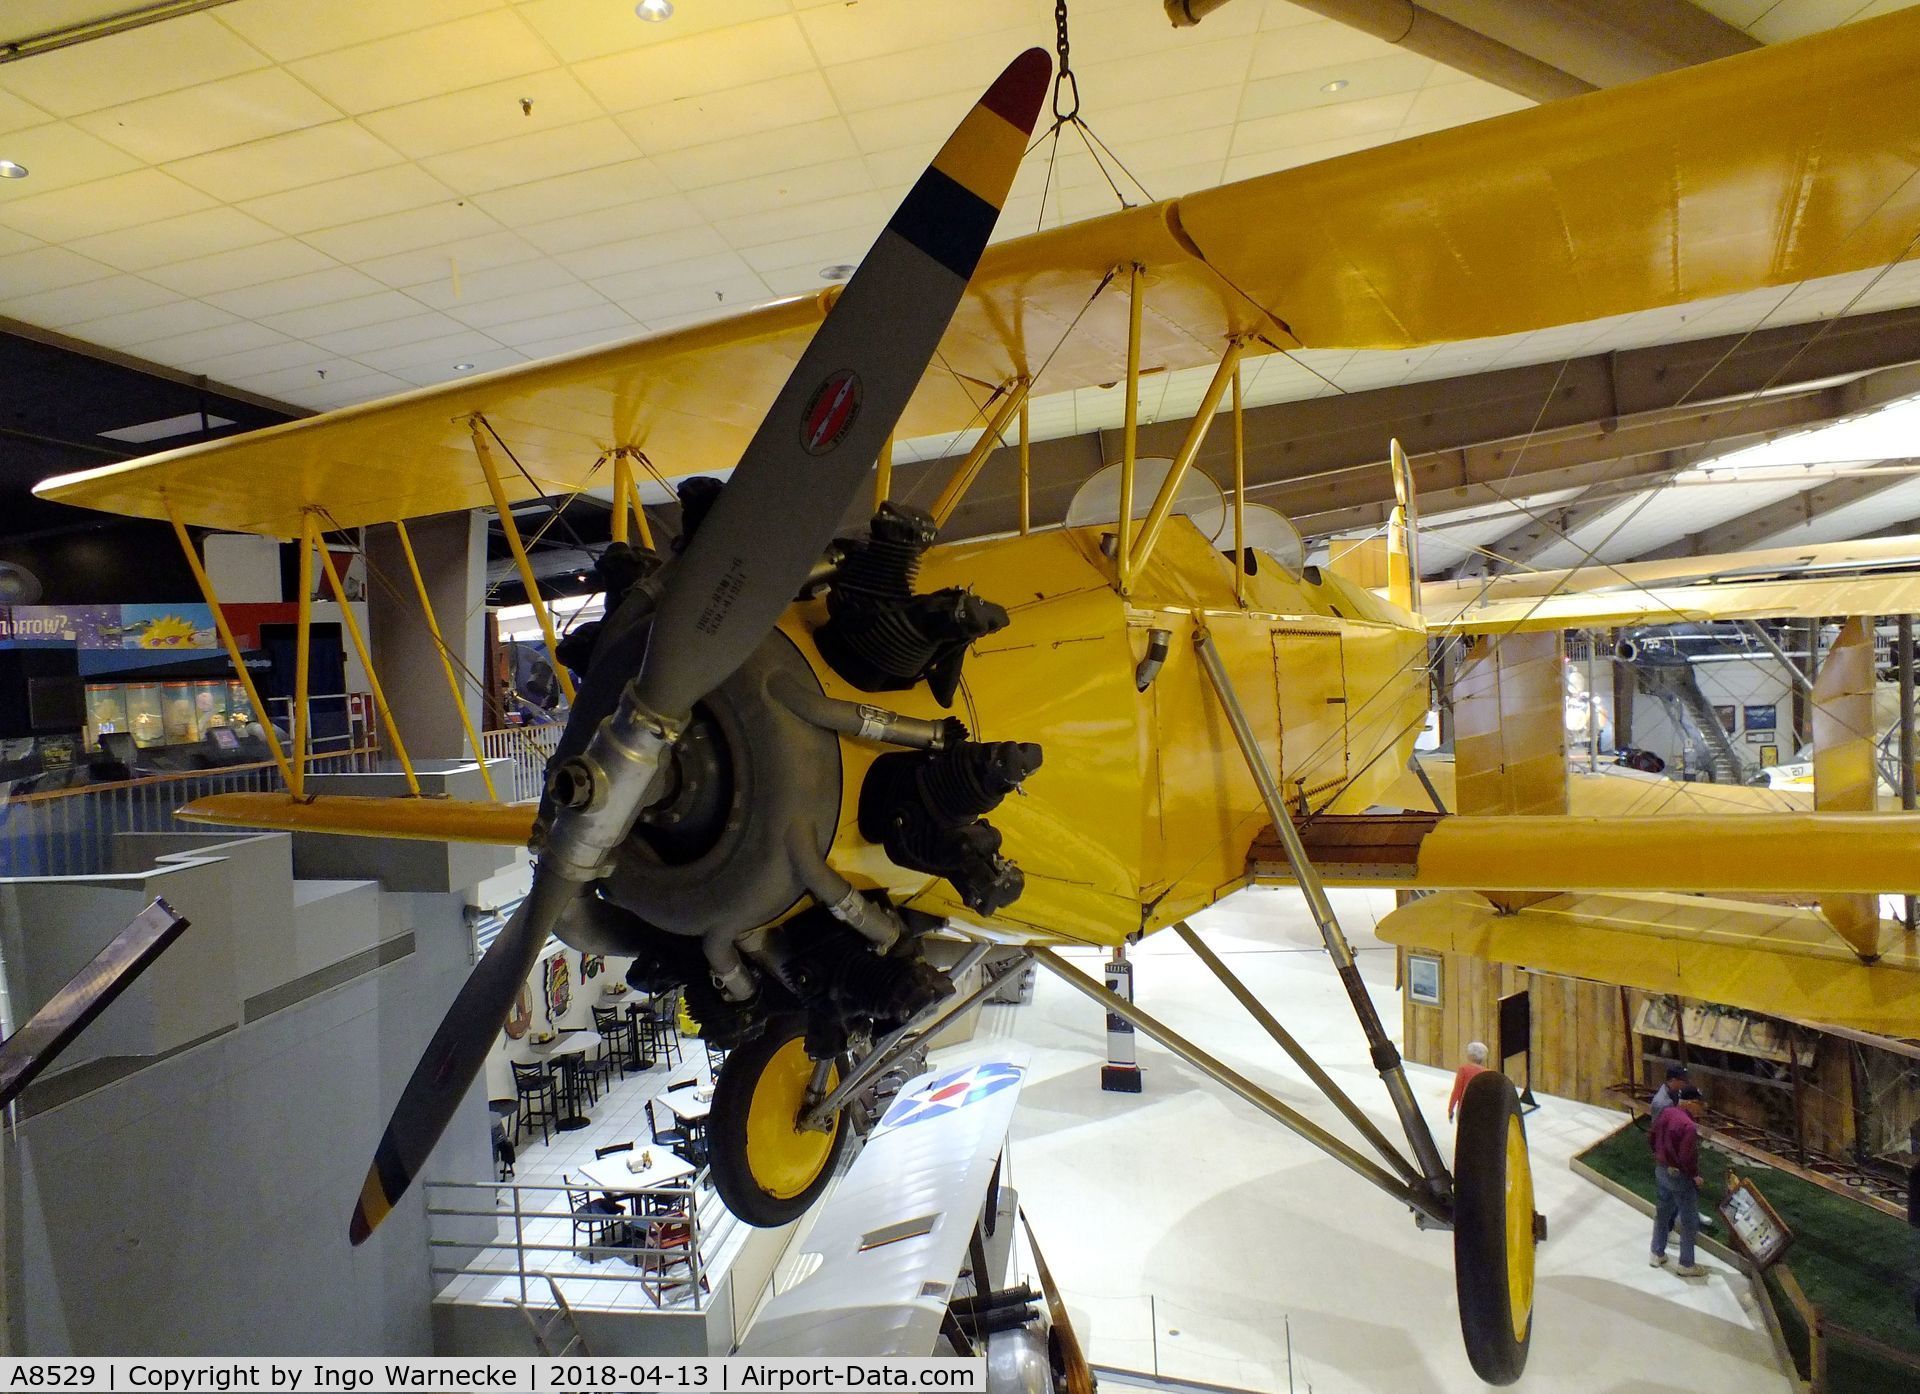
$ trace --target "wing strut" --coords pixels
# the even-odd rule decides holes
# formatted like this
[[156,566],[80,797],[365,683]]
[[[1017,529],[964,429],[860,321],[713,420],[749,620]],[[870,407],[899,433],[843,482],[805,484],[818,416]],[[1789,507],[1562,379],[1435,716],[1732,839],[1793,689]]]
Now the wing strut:
[[1407,1080],[1399,1052],[1387,1034],[1358,971],[1350,946],[1340,927],[1319,874],[1308,857],[1267,762],[1250,729],[1208,630],[1202,625],[1195,630],[1195,647],[1263,800],[1369,1044],[1372,1060],[1392,1101],[1423,1176],[1422,1190],[1443,1204],[1451,1199],[1453,1179],[1441,1156]]

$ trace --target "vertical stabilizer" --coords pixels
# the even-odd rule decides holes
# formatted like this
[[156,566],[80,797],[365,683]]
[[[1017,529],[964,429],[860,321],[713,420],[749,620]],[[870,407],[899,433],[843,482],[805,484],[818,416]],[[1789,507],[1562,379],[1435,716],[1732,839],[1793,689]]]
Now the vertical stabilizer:
[[[1813,689],[1813,752],[1815,808],[1822,811],[1872,811],[1876,805],[1878,778],[1874,755],[1874,645],[1869,620],[1857,616],[1846,621],[1822,664]],[[1819,908],[1842,937],[1863,959],[1877,957],[1881,930],[1878,897],[1871,895],[1822,896]]]
[[[1456,812],[1463,815],[1564,814],[1568,813],[1568,769],[1565,744],[1565,685],[1561,633],[1555,631],[1497,636],[1478,642],[1454,682],[1453,715],[1455,749]],[[1550,898],[1549,893],[1502,892],[1488,896],[1499,908],[1510,911]]]

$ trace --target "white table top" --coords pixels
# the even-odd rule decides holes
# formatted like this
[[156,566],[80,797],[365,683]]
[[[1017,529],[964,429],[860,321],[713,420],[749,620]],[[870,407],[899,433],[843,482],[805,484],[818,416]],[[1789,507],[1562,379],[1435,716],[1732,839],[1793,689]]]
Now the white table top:
[[659,1096],[674,1114],[684,1121],[694,1122],[705,1121],[711,1110],[711,1090],[697,1083],[690,1086],[665,1091]]
[[[572,1174],[585,1180],[596,1190],[614,1194],[640,1192],[672,1184],[692,1175],[695,1168],[682,1157],[660,1145],[636,1143],[635,1151],[618,1153],[577,1166]],[[651,1165],[639,1173],[629,1170],[628,1161],[636,1153],[651,1153]]]
[[509,1056],[520,1063],[547,1063],[558,1057],[580,1051],[592,1051],[599,1047],[603,1039],[597,1031],[585,1029],[570,1029],[558,1033],[552,1042],[534,1043],[528,1038],[513,1043]]

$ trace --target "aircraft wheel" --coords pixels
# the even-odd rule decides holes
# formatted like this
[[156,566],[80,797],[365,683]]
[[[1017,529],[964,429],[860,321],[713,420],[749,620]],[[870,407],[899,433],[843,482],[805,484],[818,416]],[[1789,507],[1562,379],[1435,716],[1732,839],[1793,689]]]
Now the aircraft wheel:
[[[741,1220],[761,1228],[788,1223],[806,1211],[826,1186],[845,1144],[848,1130],[844,1109],[837,1113],[828,1132],[805,1131],[796,1126],[814,1067],[804,1048],[804,1025],[797,1019],[773,1022],[757,1036],[728,1054],[719,1072],[707,1125],[710,1165],[716,1189],[729,1210]],[[837,1064],[829,1071],[829,1088],[836,1086],[841,1073]]]
[[1457,1293],[1464,1344],[1475,1372],[1490,1385],[1511,1385],[1524,1371],[1530,1339],[1534,1278],[1534,1195],[1524,1127],[1515,1088],[1505,1076],[1491,1071],[1473,1077],[1459,1108],[1455,1161],[1456,1194],[1454,1239]]

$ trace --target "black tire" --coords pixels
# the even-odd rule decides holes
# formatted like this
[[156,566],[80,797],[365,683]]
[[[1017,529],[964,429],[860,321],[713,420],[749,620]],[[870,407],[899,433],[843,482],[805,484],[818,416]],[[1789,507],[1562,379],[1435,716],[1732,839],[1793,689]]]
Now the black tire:
[[[1455,1152],[1455,1262],[1457,1294],[1464,1345],[1475,1372],[1490,1385],[1509,1385],[1524,1372],[1530,1342],[1533,1299],[1533,1215],[1532,1186],[1519,1100],[1510,1080],[1490,1070],[1471,1079],[1459,1108]],[[1510,1136],[1517,1128],[1518,1168],[1516,1175]]]
[[[769,1087],[790,1098],[795,1114],[799,1100],[791,1094],[796,1050],[803,1061],[804,1024],[796,1018],[770,1023],[762,1032],[727,1054],[718,1076],[706,1130],[711,1175],[721,1199],[736,1217],[756,1227],[777,1227],[798,1218],[816,1201],[833,1176],[852,1129],[844,1108],[833,1120],[831,1135],[822,1149],[809,1142],[823,1135],[792,1130],[791,1144],[799,1156],[756,1157],[750,1138],[763,1150],[770,1141],[777,1147],[789,1144],[784,1134],[768,1135],[765,1116],[758,1131],[750,1131],[756,1099],[768,1077],[769,1066],[779,1062]],[[772,1097],[761,1100],[763,1114],[779,1102]]]

